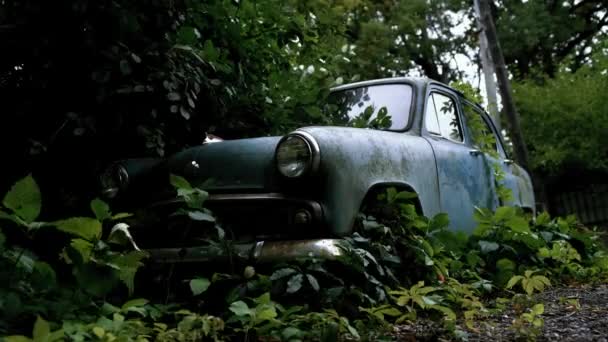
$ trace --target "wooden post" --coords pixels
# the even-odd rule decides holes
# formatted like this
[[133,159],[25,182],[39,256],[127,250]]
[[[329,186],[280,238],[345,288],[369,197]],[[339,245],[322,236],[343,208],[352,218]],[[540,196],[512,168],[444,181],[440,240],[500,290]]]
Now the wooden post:
[[479,8],[479,0],[474,0],[474,8],[476,13],[479,32],[479,54],[483,72],[487,98],[488,102],[488,109],[496,127],[499,133],[501,132],[501,125],[500,112],[498,111],[497,98],[497,91],[494,77],[495,71],[494,65],[489,51],[488,50],[488,45],[484,27],[482,22]]
[[495,66],[497,80],[501,97],[502,105],[508,124],[510,137],[514,146],[515,158],[519,165],[529,170],[528,153],[521,130],[519,114],[516,109],[506,67],[491,13],[490,4],[489,0],[479,0],[479,4],[480,20],[483,26],[487,40],[490,53]]

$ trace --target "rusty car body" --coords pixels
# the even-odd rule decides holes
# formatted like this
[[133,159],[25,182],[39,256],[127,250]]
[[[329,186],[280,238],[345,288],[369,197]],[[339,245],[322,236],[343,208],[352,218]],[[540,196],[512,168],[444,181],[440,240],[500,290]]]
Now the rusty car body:
[[[450,228],[470,232],[474,228],[473,213],[475,206],[492,209],[504,204],[515,205],[530,211],[534,211],[534,195],[529,174],[509,158],[502,139],[488,115],[477,105],[469,101],[458,91],[438,82],[424,78],[389,78],[343,85],[332,89],[330,107],[335,113],[335,125],[303,127],[282,136],[220,141],[190,148],[163,160],[147,159],[122,161],[114,164],[106,173],[105,192],[120,197],[135,193],[150,200],[148,204],[155,208],[163,207],[163,199],[154,196],[161,190],[147,175],[156,173],[167,179],[169,173],[181,175],[193,184],[202,186],[210,195],[205,203],[225,224],[236,228],[235,239],[240,253],[245,257],[261,261],[306,255],[331,256],[341,253],[336,246],[342,238],[350,235],[359,210],[370,193],[390,187],[417,193],[417,207],[427,217],[442,212],[449,213]],[[161,245],[148,246],[152,256],[158,260],[170,262],[207,260],[218,256],[200,246],[171,246]],[[494,153],[484,153],[476,141],[469,125],[472,117],[481,118],[485,130],[493,137],[491,143]],[[505,177],[501,183],[512,191],[513,197],[511,203],[500,203],[492,163],[504,169]]]

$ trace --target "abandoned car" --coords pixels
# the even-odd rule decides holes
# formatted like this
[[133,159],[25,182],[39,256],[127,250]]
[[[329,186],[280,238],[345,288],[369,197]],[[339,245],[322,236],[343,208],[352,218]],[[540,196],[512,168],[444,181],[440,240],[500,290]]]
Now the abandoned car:
[[[530,211],[534,211],[534,196],[529,174],[509,158],[502,139],[489,116],[477,105],[469,101],[458,91],[438,82],[424,78],[390,78],[343,85],[333,89],[323,110],[332,118],[332,126],[302,127],[283,136],[219,141],[190,148],[163,160],[149,159],[119,161],[111,165],[102,177],[103,192],[115,198],[154,212],[163,212],[164,207],[174,204],[161,188],[171,174],[179,175],[209,193],[204,205],[220,218],[223,225],[231,227],[236,245],[242,256],[260,261],[308,255],[329,256],[340,254],[337,245],[341,238],[351,234],[358,212],[370,195],[389,187],[415,192],[418,210],[428,217],[444,211],[449,215],[451,229],[470,231],[476,226],[473,217],[474,207],[493,209],[504,204],[514,205]],[[168,234],[155,232],[149,229],[144,233],[133,232],[138,244],[149,251],[154,260],[169,262],[202,261],[215,257],[210,249],[196,244],[196,240],[189,235],[170,234],[183,240],[172,243]],[[512,191],[511,203],[502,203],[498,196],[494,168],[497,164],[506,175],[500,182]],[[472,127],[485,134],[482,140]],[[145,239],[156,234],[156,239]]]

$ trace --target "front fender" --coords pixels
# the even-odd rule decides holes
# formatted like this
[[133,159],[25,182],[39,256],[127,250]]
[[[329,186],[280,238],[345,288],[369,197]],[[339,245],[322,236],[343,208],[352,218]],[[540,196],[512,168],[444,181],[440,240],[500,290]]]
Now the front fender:
[[356,216],[369,189],[378,184],[405,184],[417,191],[424,215],[434,215],[440,211],[435,160],[431,146],[425,139],[409,133],[391,132],[367,129],[334,127],[307,127],[300,129],[312,135],[318,142],[321,153],[319,173],[324,182],[322,200],[325,212],[332,234],[336,236],[345,236],[351,234]]

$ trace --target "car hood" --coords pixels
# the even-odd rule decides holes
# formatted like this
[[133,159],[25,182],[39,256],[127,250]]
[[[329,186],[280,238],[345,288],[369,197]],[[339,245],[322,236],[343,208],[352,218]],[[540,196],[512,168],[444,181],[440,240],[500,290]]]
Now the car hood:
[[168,162],[169,172],[183,176],[194,185],[209,191],[217,190],[234,191],[250,190],[255,191],[273,191],[276,187],[273,180],[276,179],[276,169],[274,163],[274,154],[276,146],[281,137],[264,137],[258,138],[231,140],[212,143],[187,149],[169,158]]

